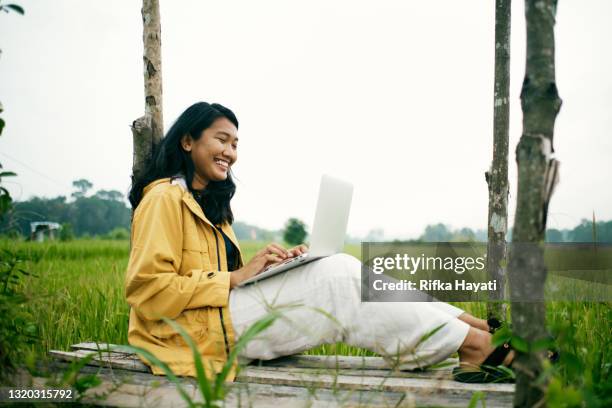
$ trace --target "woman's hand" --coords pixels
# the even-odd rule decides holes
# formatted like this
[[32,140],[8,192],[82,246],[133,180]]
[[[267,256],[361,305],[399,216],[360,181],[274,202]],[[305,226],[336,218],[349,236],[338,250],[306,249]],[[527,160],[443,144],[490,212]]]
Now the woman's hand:
[[302,247],[306,248],[302,245],[295,247],[288,251],[280,245],[275,243],[272,243],[256,253],[250,261],[241,268],[231,273],[230,278],[230,288],[235,288],[239,283],[256,275],[268,267],[303,253],[297,251],[303,251]]
[[302,244],[292,248],[288,251],[291,257],[293,257],[301,255],[307,252],[308,251],[308,247],[306,245]]

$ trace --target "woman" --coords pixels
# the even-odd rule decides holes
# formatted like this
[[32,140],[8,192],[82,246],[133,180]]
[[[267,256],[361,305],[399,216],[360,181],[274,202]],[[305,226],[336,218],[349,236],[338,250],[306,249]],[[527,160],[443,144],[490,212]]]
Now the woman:
[[[416,368],[439,362],[458,350],[462,366],[479,366],[493,351],[488,323],[446,303],[360,303],[360,261],[346,254],[334,255],[245,287],[236,287],[240,282],[257,274],[270,265],[306,252],[305,245],[287,249],[277,244],[269,244],[245,264],[231,226],[233,218],[230,202],[236,190],[230,169],[237,159],[238,121],[230,110],[220,105],[201,102],[190,106],[175,122],[159,146],[150,166],[132,186],[130,200],[134,210],[130,258],[126,276],[126,298],[131,307],[128,338],[130,344],[147,349],[164,362],[178,375],[196,375],[191,352],[179,334],[160,318],[165,317],[176,320],[197,343],[203,361],[216,372],[220,371],[235,342],[247,327],[266,315],[270,305],[301,304],[285,310],[283,317],[247,345],[240,357],[244,359],[268,359],[301,352],[317,345],[341,341],[386,355],[402,355],[400,368]],[[486,364],[509,363],[513,354],[500,348]],[[423,336],[440,326],[439,330],[423,342]],[[152,366],[153,374],[164,374],[160,368]]]

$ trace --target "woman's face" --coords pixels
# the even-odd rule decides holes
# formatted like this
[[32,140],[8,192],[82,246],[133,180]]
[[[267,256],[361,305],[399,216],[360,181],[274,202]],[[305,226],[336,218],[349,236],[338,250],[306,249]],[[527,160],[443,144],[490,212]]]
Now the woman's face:
[[220,181],[224,180],[228,177],[229,169],[237,161],[237,147],[238,139],[236,126],[226,118],[222,117],[214,121],[211,126],[203,131],[201,137],[197,140],[193,140],[192,136],[186,135],[181,141],[183,149],[189,152],[195,168],[194,179],[192,183],[192,187],[197,190],[203,189],[211,181]]

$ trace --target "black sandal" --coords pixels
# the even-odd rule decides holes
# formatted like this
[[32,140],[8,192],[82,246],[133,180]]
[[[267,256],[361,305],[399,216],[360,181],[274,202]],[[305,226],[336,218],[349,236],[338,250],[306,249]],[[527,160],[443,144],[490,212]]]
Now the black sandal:
[[492,334],[493,334],[504,325],[501,321],[494,317],[490,317],[492,318],[487,319],[487,323],[489,327],[489,328],[488,332]]
[[[505,323],[501,321],[494,317],[492,317],[486,320],[489,327],[489,333],[494,334],[498,330],[505,326]],[[548,354],[547,359],[552,363],[557,363],[559,359],[559,353],[557,349],[553,348],[548,350]]]
[[504,360],[513,348],[508,343],[504,343],[496,348],[478,368],[478,371],[471,370],[460,367],[455,367],[452,372],[453,377],[455,381],[467,383],[511,383],[515,381],[515,377],[513,371],[511,370],[512,362],[507,366],[502,365]]

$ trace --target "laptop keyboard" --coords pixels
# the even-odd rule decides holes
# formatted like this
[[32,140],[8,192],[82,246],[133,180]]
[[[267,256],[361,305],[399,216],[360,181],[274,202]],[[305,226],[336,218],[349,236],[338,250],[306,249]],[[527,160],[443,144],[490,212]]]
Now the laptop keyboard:
[[277,264],[271,265],[264,269],[262,272],[265,272],[273,268],[292,263],[300,260],[304,258],[308,255],[307,253],[303,253],[303,254],[297,256],[290,259],[288,259],[282,262]]

